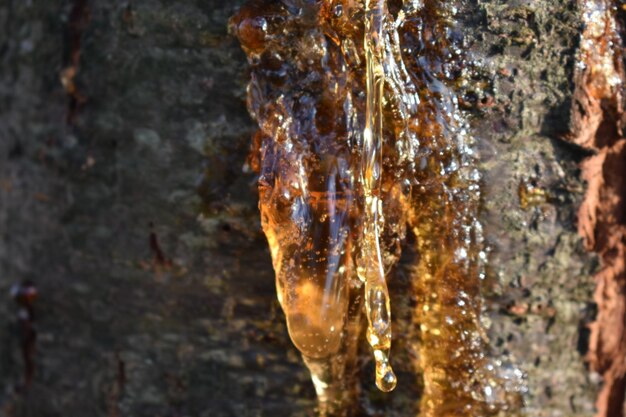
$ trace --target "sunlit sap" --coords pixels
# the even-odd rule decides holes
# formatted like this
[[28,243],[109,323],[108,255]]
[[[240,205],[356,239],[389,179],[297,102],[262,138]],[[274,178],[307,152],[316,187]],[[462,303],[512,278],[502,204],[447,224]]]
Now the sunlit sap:
[[376,363],[376,384],[381,391],[392,391],[396,385],[396,377],[389,363],[389,353],[391,346],[391,323],[389,299],[381,251],[380,235],[384,220],[380,199],[383,164],[382,155],[384,137],[383,124],[384,51],[383,47],[384,23],[386,16],[386,0],[366,0],[364,28],[364,46],[366,62],[366,110],[361,159],[360,176],[364,200],[362,235],[360,241],[360,249],[357,255],[357,272],[360,280],[364,283],[365,297],[365,306],[368,323],[367,336],[368,341],[373,350]]
[[356,375],[359,338],[364,328],[374,358],[377,387],[384,392],[393,390],[397,382],[389,358],[392,341],[392,322],[387,279],[398,261],[407,230],[414,234],[418,259],[413,267],[413,294],[406,295],[416,300],[414,341],[421,358],[414,365],[424,380],[421,409],[425,417],[449,415],[479,417],[507,409],[507,389],[488,355],[487,337],[481,326],[480,282],[485,275],[486,254],[478,215],[480,175],[474,161],[473,145],[452,87],[463,72],[460,37],[451,26],[453,5],[437,0],[390,2],[383,0],[325,0],[320,2],[291,0],[251,0],[231,21],[231,30],[239,37],[253,71],[248,90],[248,109],[259,125],[249,164],[258,171],[261,220],[271,250],[279,300],[286,316],[289,333],[310,371],[323,414],[343,415],[358,393]]
[[[342,333],[347,317],[349,301],[350,247],[350,212],[353,202],[350,190],[344,190],[339,169],[343,161],[329,156],[337,166],[327,168],[322,172],[315,170],[300,178],[299,164],[283,163],[285,159],[278,155],[265,154],[265,162],[270,161],[273,169],[279,164],[282,168],[261,176],[260,203],[263,229],[268,239],[273,257],[277,283],[278,296],[286,316],[290,336],[298,349],[308,358],[324,358],[338,353],[341,345]],[[302,193],[302,187],[293,187],[293,181],[307,183],[307,191]]]
[[349,218],[348,213],[351,197],[332,192],[312,192],[308,195],[294,197],[299,202],[285,204],[279,188],[261,190],[261,202],[262,224],[269,241],[273,255],[279,299],[286,315],[289,333],[296,347],[305,355],[311,358],[323,358],[337,353],[340,347],[342,330],[347,316],[349,293],[348,277],[351,271],[347,251],[349,236]]

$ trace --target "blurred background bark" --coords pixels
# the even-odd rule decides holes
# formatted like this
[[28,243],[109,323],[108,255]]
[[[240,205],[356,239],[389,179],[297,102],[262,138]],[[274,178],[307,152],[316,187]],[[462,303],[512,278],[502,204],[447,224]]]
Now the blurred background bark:
[[[276,298],[269,252],[260,228],[254,175],[243,170],[254,126],[245,108],[246,61],[235,40],[227,35],[227,22],[242,0],[123,0],[104,2],[84,0],[0,0],[0,416],[312,416],[316,399],[306,370],[288,338]],[[577,165],[587,154],[559,139],[568,129],[580,19],[575,2],[563,0],[473,0],[462,5],[467,44],[482,71],[467,102],[482,161],[485,201],[482,216],[491,250],[489,283],[485,289],[486,318],[495,355],[509,358],[527,374],[529,390],[526,411],[529,416],[592,416],[599,379],[585,369],[589,322],[594,318],[592,277],[598,262],[586,253],[576,231],[576,213],[585,188]],[[402,330],[411,324],[406,267],[401,266],[390,286],[398,339],[393,354],[399,368],[399,388],[388,396],[377,392],[372,381],[363,382],[363,399],[382,416],[416,415],[419,381],[403,358]],[[364,378],[369,378],[372,364],[363,356]]]

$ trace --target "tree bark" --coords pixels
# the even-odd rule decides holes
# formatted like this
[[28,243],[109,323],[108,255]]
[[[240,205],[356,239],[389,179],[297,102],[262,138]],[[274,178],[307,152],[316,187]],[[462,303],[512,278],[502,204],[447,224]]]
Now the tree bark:
[[[255,126],[246,110],[247,63],[237,41],[227,34],[227,22],[243,0],[127,1],[52,0],[41,2],[6,0],[0,3],[0,295],[0,373],[0,416],[309,416],[316,407],[315,394],[306,369],[288,337],[276,295],[269,249],[260,228],[255,178],[245,164]],[[463,23],[468,51],[479,73],[466,97],[472,135],[478,139],[484,200],[481,215],[490,251],[488,280],[484,286],[485,310],[483,315],[494,357],[505,358],[526,373],[525,416],[592,416],[601,378],[586,367],[590,324],[595,316],[593,277],[600,262],[587,252],[577,231],[577,215],[586,187],[578,165],[591,153],[563,139],[569,133],[581,16],[577,2],[561,0],[514,1],[476,0],[464,5]],[[421,380],[412,368],[405,338],[411,324],[409,253],[390,282],[395,341],[392,356],[398,372],[399,387],[391,394],[377,393],[364,346],[361,401],[382,416],[417,415]]]

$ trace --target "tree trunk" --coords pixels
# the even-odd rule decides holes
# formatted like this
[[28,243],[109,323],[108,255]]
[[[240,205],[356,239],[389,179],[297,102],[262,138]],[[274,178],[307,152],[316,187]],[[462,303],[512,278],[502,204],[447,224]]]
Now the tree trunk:
[[[0,416],[312,416],[317,400],[309,374],[288,336],[283,313],[277,301],[270,252],[260,226],[255,176],[246,163],[256,125],[246,111],[247,60],[237,41],[227,33],[227,22],[244,0],[130,1],[51,0],[43,2],[3,0],[0,6],[0,295],[0,370]],[[483,201],[480,213],[489,252],[482,321],[488,332],[492,356],[525,373],[524,416],[593,416],[602,376],[586,366],[591,322],[595,319],[594,278],[600,261],[585,248],[578,231],[577,214],[587,188],[579,166],[592,152],[567,140],[581,129],[570,121],[576,92],[575,75],[583,15],[578,2],[562,0],[511,1],[477,0],[459,6],[468,55],[474,60],[475,84],[465,92],[471,134],[477,142]],[[377,392],[372,375],[373,365],[366,345],[360,355],[360,404],[374,415],[397,416],[417,415],[422,382],[411,357],[411,265],[413,254],[407,251],[389,282],[394,326],[393,358],[399,385],[390,395]],[[622,416],[621,405],[606,416]]]

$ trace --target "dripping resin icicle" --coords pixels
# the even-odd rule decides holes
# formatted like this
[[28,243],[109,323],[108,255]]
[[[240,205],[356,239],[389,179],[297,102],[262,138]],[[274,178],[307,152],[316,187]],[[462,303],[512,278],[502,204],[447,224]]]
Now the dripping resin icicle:
[[289,334],[311,372],[323,415],[350,415],[359,391],[357,372],[357,345],[363,329],[374,353],[377,385],[383,391],[391,391],[397,382],[388,360],[391,341],[390,305],[386,277],[397,262],[407,229],[415,235],[417,257],[412,297],[418,300],[414,316],[416,350],[421,354],[414,367],[423,376],[424,390],[420,399],[423,416],[483,417],[509,409],[508,391],[517,389],[498,374],[499,363],[488,358],[488,343],[480,322],[480,285],[483,259],[481,226],[477,218],[479,199],[479,174],[474,165],[472,146],[453,89],[463,71],[459,35],[451,25],[453,4],[436,0],[389,2],[382,0],[251,0],[231,21],[231,30],[238,36],[251,64],[252,78],[248,90],[248,107],[259,124],[250,163],[259,173],[260,208],[263,228],[270,246],[276,275],[278,297],[286,317]]
[[[364,100],[358,93],[365,90],[355,79],[340,47],[330,41],[322,28],[319,6],[313,2],[257,0],[249,3],[231,20],[231,28],[239,38],[252,66],[252,80],[248,88],[249,111],[259,123],[251,164],[259,173],[259,188],[262,225],[270,246],[275,271],[278,297],[286,317],[290,337],[309,368],[319,400],[321,414],[343,415],[354,401],[357,393],[355,373],[363,307],[362,284],[357,276],[354,259],[362,223],[358,199],[359,189],[360,149]],[[341,14],[332,7],[332,15]],[[343,13],[351,13],[347,6]],[[355,60],[363,60],[356,54]]]
[[395,388],[396,378],[389,363],[389,353],[391,345],[391,325],[389,297],[383,266],[380,243],[380,231],[383,222],[381,184],[382,179],[383,105],[384,69],[383,31],[386,14],[385,0],[366,0],[364,45],[366,61],[366,110],[361,161],[360,181],[362,185],[364,201],[362,237],[360,243],[360,250],[357,256],[357,273],[364,285],[366,314],[368,322],[367,339],[373,350],[376,363],[376,385],[383,391],[390,391]]

